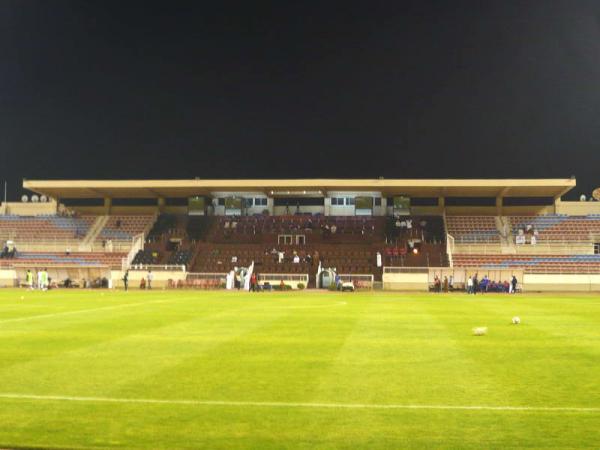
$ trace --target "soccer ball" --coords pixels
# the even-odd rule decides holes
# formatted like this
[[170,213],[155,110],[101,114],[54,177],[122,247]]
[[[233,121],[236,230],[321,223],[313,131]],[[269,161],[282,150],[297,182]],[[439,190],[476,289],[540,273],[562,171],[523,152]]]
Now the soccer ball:
[[473,335],[478,336],[483,336],[487,334],[487,327],[477,327],[473,329]]
[[512,323],[516,325],[521,323],[519,322],[521,322],[519,317],[517,316],[516,316],[512,318]]

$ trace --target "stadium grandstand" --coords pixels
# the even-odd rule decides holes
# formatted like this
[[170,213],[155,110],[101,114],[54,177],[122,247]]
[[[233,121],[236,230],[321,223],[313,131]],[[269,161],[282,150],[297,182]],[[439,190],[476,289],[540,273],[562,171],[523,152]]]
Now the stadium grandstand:
[[434,180],[384,179],[215,180],[25,180],[22,187],[30,193],[19,202],[3,203],[0,209],[0,236],[3,246],[0,262],[0,282],[7,287],[22,284],[26,271],[47,268],[54,285],[121,287],[124,274],[128,270],[133,285],[152,270],[156,286],[217,288],[234,287],[238,271],[254,272],[262,286],[327,287],[337,278],[360,288],[429,290],[436,279],[449,278],[453,289],[464,289],[467,277],[475,273],[500,282],[516,277],[522,290],[600,290],[600,201],[562,201],[562,197],[576,186],[576,179]]

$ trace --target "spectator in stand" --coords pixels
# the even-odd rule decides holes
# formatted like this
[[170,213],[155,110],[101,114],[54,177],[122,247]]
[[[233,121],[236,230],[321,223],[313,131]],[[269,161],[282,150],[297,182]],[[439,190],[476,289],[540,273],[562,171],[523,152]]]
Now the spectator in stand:
[[293,257],[293,263],[295,264],[299,264],[300,262],[300,258],[298,254],[295,254]]
[[232,255],[231,259],[231,263],[237,263],[238,259],[236,255]]
[[532,234],[530,241],[531,245],[536,245],[537,243],[537,239],[535,233],[533,236]]
[[279,251],[278,254],[278,263],[280,264],[284,262],[285,254],[285,252],[283,251]]
[[309,252],[306,256],[306,262],[310,265],[312,265],[312,261],[313,259],[310,253]]
[[337,230],[337,227],[334,222],[330,228],[331,234],[335,234]]

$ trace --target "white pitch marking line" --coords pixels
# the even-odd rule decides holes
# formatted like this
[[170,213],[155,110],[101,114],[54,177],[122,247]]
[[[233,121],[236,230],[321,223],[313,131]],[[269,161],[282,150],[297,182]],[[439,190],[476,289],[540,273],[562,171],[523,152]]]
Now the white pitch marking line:
[[339,302],[327,304],[313,305],[301,305],[283,306],[279,306],[280,309],[310,309],[327,308],[336,306],[340,306],[347,305],[347,302],[343,301]]
[[71,311],[30,316],[1,320],[0,324],[16,322],[20,322],[37,319],[79,314],[98,311],[107,310],[117,309],[135,306],[141,306],[150,304],[170,302],[172,300],[157,300],[155,301],[149,301],[145,302],[131,303],[94,308]]
[[334,403],[270,402],[244,401],[193,400],[126,398],[96,397],[53,395],[41,395],[6,393],[0,393],[0,399],[20,400],[55,401],[102,403],[145,404],[188,405],[195,406],[258,407],[297,408],[320,409],[361,409],[384,410],[453,410],[496,411],[567,412],[585,412],[600,413],[600,407],[580,407],[572,406],[558,407],[514,406],[466,405],[429,405],[407,404],[368,404]]

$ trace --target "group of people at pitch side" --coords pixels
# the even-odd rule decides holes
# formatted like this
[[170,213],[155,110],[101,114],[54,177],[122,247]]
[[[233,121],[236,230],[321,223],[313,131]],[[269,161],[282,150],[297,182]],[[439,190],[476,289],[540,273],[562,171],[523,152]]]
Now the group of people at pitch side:
[[[142,277],[140,281],[140,289],[144,289],[151,290],[152,288],[152,282],[154,278],[154,275],[151,270],[148,270],[146,277]],[[124,274],[122,279],[124,286],[124,290],[128,292],[129,282],[129,270],[126,270]]]
[[48,273],[46,269],[39,270],[37,273],[37,283],[34,283],[34,275],[32,271],[28,269],[26,273],[26,284],[28,289],[32,290],[36,288],[44,291],[48,289],[50,280]]
[[467,278],[466,286],[466,290],[468,294],[476,295],[477,293],[496,292],[516,293],[518,281],[515,275],[513,275],[511,281],[505,280],[504,282],[491,280],[486,275],[480,280],[478,280],[478,274],[476,273],[472,276]]

